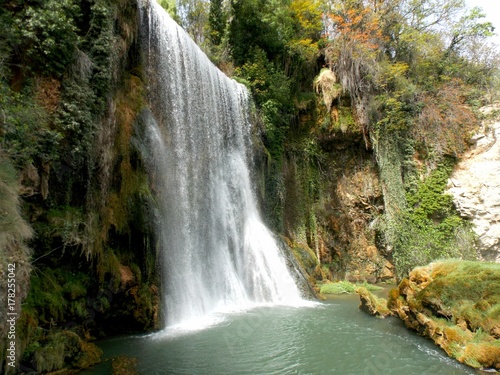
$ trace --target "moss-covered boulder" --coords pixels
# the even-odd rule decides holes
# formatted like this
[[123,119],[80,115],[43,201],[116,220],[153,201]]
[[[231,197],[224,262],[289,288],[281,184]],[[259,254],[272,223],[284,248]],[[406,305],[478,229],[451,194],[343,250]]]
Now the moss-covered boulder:
[[474,368],[494,368],[500,371],[500,264],[479,262],[449,260],[436,262],[424,267],[418,267],[409,273],[409,277],[402,280],[397,289],[391,290],[387,305],[391,311],[405,322],[406,326],[430,338],[451,357]]
[[356,292],[360,297],[361,304],[360,302],[359,308],[363,311],[375,316],[383,318],[394,314],[387,308],[387,302],[384,298],[379,298],[372,294],[368,289],[364,287],[356,288]]
[[74,332],[68,330],[64,330],[53,334],[49,335],[46,341],[40,349],[36,351],[35,356],[36,369],[41,372],[61,370],[63,367],[67,367],[77,369],[84,369],[99,363],[101,359],[102,352],[98,347],[91,343],[87,342]]

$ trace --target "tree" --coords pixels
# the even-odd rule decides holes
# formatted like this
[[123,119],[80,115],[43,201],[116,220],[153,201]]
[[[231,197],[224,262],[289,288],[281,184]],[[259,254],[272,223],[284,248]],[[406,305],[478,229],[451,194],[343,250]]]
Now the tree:
[[331,21],[329,38],[330,43],[326,50],[326,58],[339,80],[345,93],[350,96],[364,136],[366,145],[368,146],[368,128],[369,124],[368,111],[369,96],[373,94],[378,65],[377,59],[380,48],[383,44],[384,37],[381,32],[379,15],[372,4],[357,0],[343,0],[333,6],[329,15]]
[[13,25],[18,38],[20,50],[24,52],[23,60],[27,65],[36,67],[45,74],[61,76],[73,59],[79,38],[77,34],[78,29],[76,23],[80,16],[80,7],[72,0],[48,0],[43,2],[25,6],[21,13],[15,20]]
[[210,29],[210,40],[213,45],[218,45],[221,43],[226,29],[227,17],[223,8],[223,0],[211,0],[210,3],[209,16],[208,20]]
[[179,0],[177,10],[181,26],[186,30],[197,44],[201,46],[205,46],[206,35],[209,13],[209,5],[207,1],[203,0]]

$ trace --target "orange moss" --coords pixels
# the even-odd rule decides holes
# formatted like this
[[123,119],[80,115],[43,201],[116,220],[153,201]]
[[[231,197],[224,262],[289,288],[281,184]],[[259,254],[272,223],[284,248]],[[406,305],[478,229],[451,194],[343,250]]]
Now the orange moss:
[[433,263],[426,267],[417,268],[410,273],[409,279],[404,279],[396,290],[390,291],[388,305],[392,312],[396,314],[404,321],[405,325],[434,340],[451,357],[474,368],[489,367],[499,368],[500,356],[500,332],[499,317],[500,313],[498,291],[500,276],[498,265],[491,263],[459,261],[451,260]]
[[488,367],[495,368],[500,371],[500,348],[498,343],[482,343],[469,343],[466,347],[462,355],[457,359],[460,361],[469,365],[470,366],[478,368],[479,367]]

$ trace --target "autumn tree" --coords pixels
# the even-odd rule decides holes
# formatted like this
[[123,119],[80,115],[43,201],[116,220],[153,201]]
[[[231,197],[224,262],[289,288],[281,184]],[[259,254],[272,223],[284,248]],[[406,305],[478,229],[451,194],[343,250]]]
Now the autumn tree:
[[350,96],[367,145],[369,143],[367,133],[369,124],[368,111],[369,97],[375,89],[374,84],[378,71],[378,55],[383,44],[384,37],[381,32],[380,19],[377,9],[378,2],[364,2],[360,0],[344,0],[333,5],[330,11],[330,23],[328,29],[328,36],[330,43],[325,52],[330,67],[336,74],[345,93]]

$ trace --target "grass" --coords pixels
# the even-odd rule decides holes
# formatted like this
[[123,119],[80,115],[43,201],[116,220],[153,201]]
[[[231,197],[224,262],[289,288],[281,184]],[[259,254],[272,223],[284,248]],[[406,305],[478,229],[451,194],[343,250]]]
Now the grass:
[[493,368],[500,369],[500,293],[500,264],[474,261],[445,260],[432,263],[428,266],[415,268],[400,284],[397,290],[391,291],[388,305],[393,312],[398,314],[408,327],[415,329],[431,338],[453,358],[474,368]]
[[425,305],[430,305],[452,316],[455,321],[464,320],[473,331],[480,329],[488,332],[500,323],[500,264],[480,262],[448,260],[433,264],[431,275],[433,281],[416,296]]
[[354,294],[356,290],[361,287],[365,288],[369,291],[376,291],[384,289],[378,286],[366,283],[367,282],[361,283],[356,283],[356,284],[346,281],[339,281],[341,282],[327,283],[323,284],[320,289],[320,294]]

